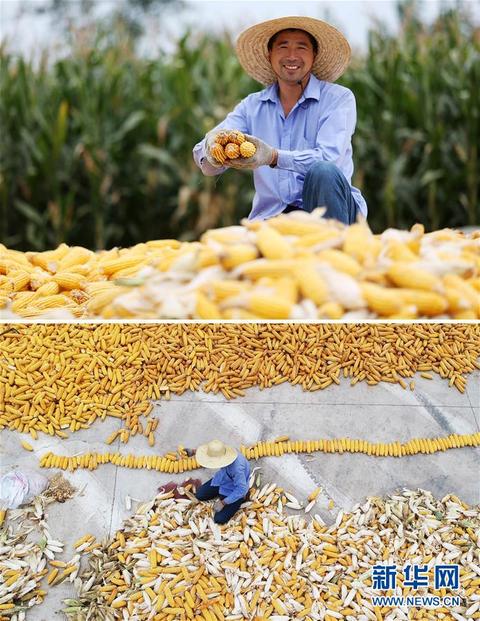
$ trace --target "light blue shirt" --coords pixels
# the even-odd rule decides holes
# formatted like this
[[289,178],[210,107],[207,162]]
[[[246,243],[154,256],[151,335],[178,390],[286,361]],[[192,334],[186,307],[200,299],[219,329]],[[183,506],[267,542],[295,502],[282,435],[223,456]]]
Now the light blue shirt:
[[213,486],[219,487],[219,494],[226,497],[224,499],[225,504],[230,504],[244,497],[247,493],[249,488],[250,466],[248,460],[239,452],[237,457],[233,463],[219,470],[213,477],[211,484]]
[[[302,207],[302,193],[305,176],[310,167],[317,161],[332,162],[340,169],[350,184],[353,171],[352,149],[351,140],[356,125],[356,105],[353,93],[348,89],[340,85],[319,80],[312,74],[303,94],[286,118],[279,97],[276,83],[259,92],[253,93],[243,99],[216,129],[236,129],[259,138],[279,151],[277,167],[261,166],[253,171],[255,194],[249,220],[265,219],[278,215],[290,204]],[[228,167],[214,168],[205,157],[205,140],[193,147],[194,160],[205,175],[219,175]],[[367,205],[359,190],[351,185],[354,199],[361,213],[367,216]]]

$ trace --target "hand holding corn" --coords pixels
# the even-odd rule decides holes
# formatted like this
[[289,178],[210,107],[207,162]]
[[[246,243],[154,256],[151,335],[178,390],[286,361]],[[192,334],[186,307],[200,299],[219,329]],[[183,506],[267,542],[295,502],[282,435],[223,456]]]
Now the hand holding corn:
[[222,168],[223,165],[222,162],[215,158],[213,154],[215,153],[215,145],[219,143],[217,143],[217,138],[220,133],[218,130],[212,130],[206,134],[205,139],[205,154],[206,158],[211,165],[216,168]]
[[269,165],[273,162],[276,150],[258,138],[247,134],[245,134],[246,141],[255,147],[255,151],[253,155],[249,157],[229,160],[226,160],[225,165],[234,168],[240,169],[253,170],[261,166]]
[[217,499],[214,504],[214,512],[218,512],[222,510],[224,507],[225,506],[223,501],[221,499]]
[[215,167],[228,166],[236,168],[247,168],[257,167],[257,165],[252,166],[253,157],[256,153],[257,149],[256,145],[251,141],[252,137],[245,134],[239,130],[233,130],[223,129],[221,130],[213,130],[207,134],[206,141],[206,150],[208,154],[207,160]]

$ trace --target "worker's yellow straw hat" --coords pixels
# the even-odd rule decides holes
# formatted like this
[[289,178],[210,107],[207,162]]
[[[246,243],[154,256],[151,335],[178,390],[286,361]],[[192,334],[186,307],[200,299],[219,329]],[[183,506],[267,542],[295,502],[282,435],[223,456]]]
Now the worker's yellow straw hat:
[[265,85],[272,84],[277,79],[269,60],[268,42],[273,35],[282,30],[289,29],[300,29],[309,33],[317,40],[318,52],[313,63],[312,72],[318,79],[330,82],[334,82],[345,70],[350,60],[351,50],[348,42],[342,33],[330,24],[321,20],[307,17],[292,16],[270,20],[254,25],[241,33],[237,41],[236,50],[239,61],[247,73],[257,81]]
[[237,452],[234,448],[224,444],[224,443],[219,440],[214,440],[206,444],[201,445],[197,448],[196,455],[197,462],[202,466],[208,468],[222,468],[234,462],[237,456]]

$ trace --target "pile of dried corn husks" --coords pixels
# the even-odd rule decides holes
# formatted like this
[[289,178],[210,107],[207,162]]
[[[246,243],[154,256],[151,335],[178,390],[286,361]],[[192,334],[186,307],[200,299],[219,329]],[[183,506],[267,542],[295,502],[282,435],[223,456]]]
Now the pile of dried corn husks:
[[[333,525],[327,527],[317,514],[309,524],[303,515],[287,515],[288,508],[301,509],[300,503],[273,483],[252,493],[252,498],[224,528],[213,523],[211,505],[190,499],[173,499],[171,493],[160,495],[137,511],[112,538],[90,556],[90,568],[75,580],[79,598],[67,609],[71,619],[125,619],[168,621],[183,619],[207,621],[273,620],[373,621],[405,619],[460,620],[479,618],[480,600],[480,507],[469,507],[452,494],[438,501],[429,492],[408,490],[383,498],[371,498],[348,513],[340,511]],[[415,611],[413,617],[399,609],[381,609],[372,605],[371,596],[379,594],[372,589],[372,565],[386,562],[399,566],[397,594],[407,594],[410,589],[402,587],[404,564],[428,564],[430,580],[435,564],[456,563],[460,564],[460,590],[453,593],[462,597],[462,605],[457,608]],[[442,596],[450,593],[446,588],[439,591],[429,588],[427,593]]]
[[346,380],[352,385],[361,380],[373,385],[383,382],[398,383],[406,389],[416,373],[431,379],[431,371],[437,373],[463,393],[466,386],[466,374],[480,367],[480,324],[381,324],[377,325],[311,324],[180,324],[136,325],[132,324],[60,325],[3,325],[0,336],[0,427],[31,434],[35,439],[38,431],[66,438],[67,431],[75,432],[109,416],[117,417],[125,423],[118,435],[125,443],[131,434],[142,433],[151,439],[156,422],[153,418],[144,419],[152,409],[151,399],[169,398],[171,394],[181,394],[188,390],[221,393],[228,399],[243,395],[250,387],[268,388],[287,382],[309,391],[323,389]]
[[322,219],[319,211],[312,214],[295,212],[262,222],[243,221],[241,225],[206,231],[200,242],[184,243],[174,240],[151,241],[128,248],[95,253],[84,248],[62,245],[52,251],[23,253],[0,246],[0,310],[0,317],[80,317],[174,319],[330,319],[446,317],[458,319],[480,318],[480,230],[468,235],[447,229],[425,234],[422,225],[416,225],[409,231],[390,229],[375,236],[364,222],[347,227],[335,221]]
[[80,555],[76,554],[69,562],[55,561],[55,556],[63,551],[64,544],[52,537],[46,519],[45,508],[57,499],[62,502],[71,497],[75,490],[60,476],[52,478],[51,484],[45,493],[34,499],[33,503],[21,508],[7,511],[6,521],[0,529],[0,621],[24,621],[29,610],[34,606],[42,603],[47,593],[46,586],[58,584],[67,579],[73,581],[78,574]]

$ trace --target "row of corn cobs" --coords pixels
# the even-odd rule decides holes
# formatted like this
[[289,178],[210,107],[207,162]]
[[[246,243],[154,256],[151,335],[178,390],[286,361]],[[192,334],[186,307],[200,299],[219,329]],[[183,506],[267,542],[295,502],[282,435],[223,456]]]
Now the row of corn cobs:
[[158,240],[96,253],[81,247],[69,247],[63,244],[53,251],[23,253],[0,246],[0,316],[121,319],[130,318],[159,319],[335,319],[353,320],[366,318],[411,319],[426,317],[474,320],[480,318],[480,230],[469,234],[447,229],[426,234],[420,224],[408,231],[389,229],[377,236],[362,222],[347,227],[335,221],[322,219],[320,209],[312,214],[295,212],[265,221],[243,221],[242,225],[206,231],[199,242],[181,242],[174,240]]
[[[372,443],[365,440],[347,438],[300,441],[283,441],[259,442],[251,447],[241,446],[241,452],[248,459],[257,459],[269,456],[280,456],[284,454],[321,452],[332,453],[362,453],[369,456],[386,457],[401,457],[419,454],[430,454],[455,448],[480,446],[480,432],[473,434],[452,434],[446,437],[430,438],[415,438],[405,443],[396,442],[386,443]],[[40,468],[58,468],[71,471],[81,468],[92,470],[103,464],[111,463],[117,466],[138,469],[144,468],[169,473],[181,473],[200,468],[195,457],[187,455],[182,449],[177,453],[169,453],[163,456],[157,455],[140,456],[131,454],[111,453],[89,453],[73,456],[56,455],[50,451],[40,458]]]

